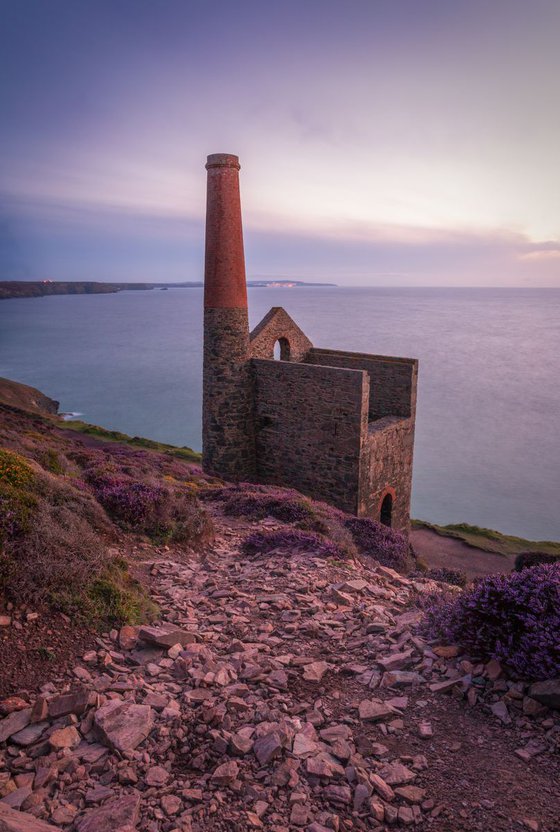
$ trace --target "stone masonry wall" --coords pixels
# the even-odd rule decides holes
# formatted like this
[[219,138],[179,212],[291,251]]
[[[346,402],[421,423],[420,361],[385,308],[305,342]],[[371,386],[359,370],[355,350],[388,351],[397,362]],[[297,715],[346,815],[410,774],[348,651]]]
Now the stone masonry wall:
[[414,433],[414,420],[388,416],[370,424],[363,447],[360,477],[358,514],[379,521],[382,498],[389,492],[393,495],[392,527],[408,535],[410,524],[410,510]]
[[371,355],[333,350],[312,348],[305,359],[309,363],[366,370],[370,378],[370,392],[369,415],[370,422],[388,415],[406,417],[414,416],[416,400],[417,361],[413,359]]
[[312,347],[312,343],[286,312],[282,307],[273,307],[252,332],[250,336],[250,354],[252,358],[274,359],[274,349],[276,342],[280,341],[284,352],[281,356],[282,360],[297,361],[302,361]]
[[316,499],[326,501],[348,512],[356,513],[357,507],[361,436],[367,421],[367,403],[369,395],[369,383],[367,373],[353,370],[279,361],[252,359],[255,378],[255,432],[257,456],[257,477],[260,482],[293,487]]
[[248,350],[248,316],[246,307],[225,309],[212,308],[205,310],[204,317],[203,417],[203,466],[205,471],[233,480],[241,480],[253,478],[255,474],[255,451],[253,421],[253,374],[247,358]]

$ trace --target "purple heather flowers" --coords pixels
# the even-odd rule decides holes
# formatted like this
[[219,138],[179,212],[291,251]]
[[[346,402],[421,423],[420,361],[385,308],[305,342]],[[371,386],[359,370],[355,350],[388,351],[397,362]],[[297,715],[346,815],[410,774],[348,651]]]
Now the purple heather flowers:
[[351,533],[358,549],[363,555],[371,557],[383,565],[398,570],[406,569],[409,564],[409,544],[403,535],[387,526],[368,518],[360,518],[348,516],[345,521],[345,526]]
[[505,575],[492,575],[481,579],[458,595],[442,594],[433,596],[427,603],[425,628],[428,636],[460,645],[474,657],[499,660],[514,676],[527,679],[548,679],[560,676],[560,564],[535,566]]

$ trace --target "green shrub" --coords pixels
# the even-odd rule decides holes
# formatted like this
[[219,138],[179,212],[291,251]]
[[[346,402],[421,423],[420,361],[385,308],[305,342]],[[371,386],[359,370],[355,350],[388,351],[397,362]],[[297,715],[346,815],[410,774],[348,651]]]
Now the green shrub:
[[128,573],[128,565],[124,559],[118,557],[105,564],[104,569],[81,589],[67,587],[51,593],[49,601],[54,608],[72,617],[77,616],[92,624],[119,626],[126,623],[135,624],[153,620],[158,616],[159,611],[156,605],[152,602],[143,586]]
[[66,470],[66,467],[58,452],[51,448],[47,448],[40,456],[38,461],[39,461],[43,468],[54,474],[64,474]]

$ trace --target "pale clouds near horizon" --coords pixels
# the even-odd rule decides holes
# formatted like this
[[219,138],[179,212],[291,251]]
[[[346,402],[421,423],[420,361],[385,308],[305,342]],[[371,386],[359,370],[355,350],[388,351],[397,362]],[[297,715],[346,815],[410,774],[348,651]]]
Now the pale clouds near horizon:
[[10,83],[2,92],[9,123],[2,141],[2,188],[6,196],[5,240],[16,252],[2,270],[19,268],[23,276],[102,279],[198,279],[200,270],[205,154],[220,151],[240,154],[249,273],[336,279],[346,283],[474,283],[480,285],[560,285],[560,118],[558,106],[560,87],[560,4],[544,1],[497,0],[488,8],[480,2],[344,2],[205,4],[201,2],[99,2],[89,7],[60,0],[50,7],[25,0],[7,12],[12,33],[5,58]]

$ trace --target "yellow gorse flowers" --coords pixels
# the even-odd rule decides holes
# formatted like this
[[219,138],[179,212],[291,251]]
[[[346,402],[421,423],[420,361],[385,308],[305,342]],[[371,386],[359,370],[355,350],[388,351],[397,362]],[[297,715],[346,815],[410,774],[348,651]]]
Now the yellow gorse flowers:
[[25,487],[31,483],[33,479],[33,472],[25,458],[14,452],[3,449],[0,449],[0,484],[7,484],[17,488]]

